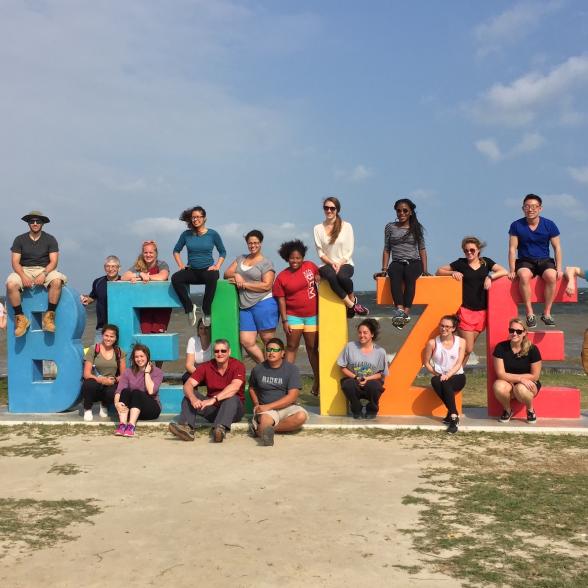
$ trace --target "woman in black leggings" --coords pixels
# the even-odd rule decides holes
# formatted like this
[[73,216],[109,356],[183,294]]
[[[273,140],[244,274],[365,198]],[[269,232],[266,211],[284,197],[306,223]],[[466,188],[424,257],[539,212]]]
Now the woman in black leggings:
[[[194,284],[201,284],[205,286],[202,310],[204,326],[210,326],[211,307],[219,277],[219,271],[226,257],[226,251],[220,236],[215,230],[206,227],[206,211],[200,205],[183,211],[179,219],[186,222],[188,229],[182,233],[174,248],[173,254],[179,269],[171,278],[172,285],[179,298],[192,326],[197,323],[197,307],[192,302],[189,295],[189,285]],[[188,263],[184,264],[181,257],[181,250],[186,247],[188,254]],[[216,247],[219,257],[214,263],[212,252]]]
[[431,385],[446,407],[447,413],[443,423],[448,425],[447,432],[454,433],[458,432],[459,417],[455,401],[455,394],[464,388],[466,380],[463,368],[463,363],[465,352],[465,340],[455,334],[459,318],[455,315],[446,315],[441,318],[439,325],[439,335],[429,340],[425,348],[423,360],[425,367],[433,376],[431,380]]
[[409,199],[400,199],[395,202],[394,206],[397,216],[397,221],[388,223],[385,228],[385,241],[382,259],[382,272],[376,275],[383,276],[387,274],[390,278],[391,291],[393,302],[396,307],[393,311],[393,325],[400,330],[410,321],[410,310],[413,303],[417,278],[422,275],[428,275],[427,268],[427,256],[424,238],[424,230],[417,218],[416,211],[416,205]]

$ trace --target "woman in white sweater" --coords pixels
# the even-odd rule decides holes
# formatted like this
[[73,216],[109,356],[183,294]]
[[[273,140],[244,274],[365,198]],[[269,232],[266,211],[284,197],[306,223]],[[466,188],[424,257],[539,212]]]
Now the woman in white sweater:
[[323,201],[323,208],[326,220],[314,227],[314,237],[317,253],[323,264],[319,269],[320,276],[328,281],[335,294],[341,298],[347,308],[347,316],[351,319],[355,314],[362,315],[368,315],[370,311],[359,303],[353,292],[353,283],[351,279],[354,272],[354,267],[352,257],[354,246],[354,240],[353,229],[350,223],[342,220],[339,214],[341,209],[340,201],[335,197],[330,196]]

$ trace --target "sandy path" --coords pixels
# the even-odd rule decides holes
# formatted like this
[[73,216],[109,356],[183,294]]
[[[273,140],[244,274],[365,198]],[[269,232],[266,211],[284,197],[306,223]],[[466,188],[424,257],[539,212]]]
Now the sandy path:
[[[209,444],[205,437],[188,444],[154,433],[133,440],[83,435],[60,438],[65,454],[37,459],[8,457],[0,458],[3,496],[35,499],[96,498],[104,511],[93,518],[94,525],[81,524],[72,529],[79,539],[24,555],[13,549],[0,562],[0,585],[13,588],[47,585],[59,587],[94,587],[132,582],[133,586],[359,586],[365,584],[380,586],[457,586],[456,580],[427,570],[413,575],[398,566],[412,566],[421,564],[408,536],[398,531],[416,525],[417,507],[401,505],[401,499],[416,487],[426,450],[414,449],[410,441],[343,437],[306,434],[278,439],[274,448],[257,447],[249,437],[235,436],[221,445]],[[87,473],[67,476],[46,473],[52,465],[70,463],[81,466]]]

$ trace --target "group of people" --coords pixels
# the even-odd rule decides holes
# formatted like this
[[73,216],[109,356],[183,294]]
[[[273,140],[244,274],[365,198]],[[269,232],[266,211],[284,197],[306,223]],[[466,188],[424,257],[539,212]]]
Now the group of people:
[[[180,426],[190,427],[192,411],[200,411],[205,418],[216,412],[223,413],[212,435],[218,440],[240,414],[240,409],[211,410],[222,401],[242,396],[245,374],[216,400],[216,393],[204,400],[193,390],[207,379],[200,366],[216,361],[216,342],[210,343],[211,308],[226,252],[220,233],[208,227],[205,208],[197,206],[184,210],[179,219],[187,224],[172,251],[178,270],[171,274],[168,263],[159,259],[156,241],[144,241],[135,263],[121,275],[119,258],[113,255],[105,258],[104,275],[94,280],[90,293],[81,297],[82,304],[96,303],[96,343],[85,356],[83,396],[86,419],[92,418],[91,403],[98,401],[124,409],[118,434],[130,436],[138,418],[158,418],[160,407],[157,391],[162,379],[161,364],[152,364],[147,347],[136,346],[131,353],[130,368],[126,368],[126,355],[117,348],[118,328],[108,323],[107,288],[108,281],[150,282],[170,280],[192,327],[197,324],[197,334],[189,340],[186,354],[185,397]],[[439,335],[426,344],[423,364],[433,374],[431,385],[446,405],[448,430],[455,433],[459,420],[453,396],[466,385],[463,369],[478,337],[486,325],[487,292],[493,280],[506,276],[518,280],[526,316],[511,323],[509,345],[517,358],[534,359],[524,369],[499,345],[495,351],[496,374],[495,393],[504,408],[503,421],[507,420],[511,397],[527,404],[529,422],[535,421],[532,399],[539,389],[540,354],[526,338],[526,330],[538,325],[531,302],[530,280],[536,275],[545,281],[545,306],[541,319],[548,327],[556,324],[551,313],[557,278],[563,275],[559,230],[553,222],[541,216],[542,198],[530,193],[522,201],[524,217],[512,223],[509,230],[509,270],[480,254],[485,243],[473,236],[462,239],[463,256],[437,270],[437,275],[450,276],[462,283],[463,299],[457,315],[441,318]],[[274,349],[284,363],[292,366],[302,337],[314,376],[312,393],[318,396],[318,283],[323,278],[346,307],[348,317],[370,314],[354,295],[353,226],[342,218],[340,199],[331,196],[323,200],[324,221],[314,226],[314,240],[321,267],[305,259],[308,247],[299,239],[283,242],[278,253],[288,266],[277,275],[272,262],[262,253],[263,233],[255,229],[245,235],[248,253],[238,256],[224,272],[224,278],[235,285],[239,297],[240,345],[257,364],[268,370],[268,349]],[[55,313],[66,276],[57,270],[59,251],[56,239],[42,228],[51,221],[38,210],[21,217],[28,225],[29,231],[15,238],[12,248],[12,272],[7,279],[7,299],[14,312],[14,335],[22,338],[31,324],[21,308],[22,289],[41,285],[48,289],[48,307],[41,320],[44,331],[55,332]],[[406,198],[395,201],[396,221],[386,224],[380,276],[389,276],[393,303],[393,325],[400,330],[409,322],[418,276],[429,275],[424,230],[418,219],[414,202]],[[343,375],[341,385],[354,417],[374,418],[387,369],[386,352],[374,343],[380,330],[377,321],[365,319],[359,324],[357,341],[348,344],[338,359]],[[172,309],[146,308],[140,311],[141,333],[166,332]],[[188,292],[191,284],[205,285],[200,319]],[[588,277],[581,268],[567,268],[568,291],[574,288],[575,276]],[[131,394],[141,378],[148,403]],[[280,320],[285,334],[285,344],[274,336]],[[265,349],[265,357],[257,342],[259,337]],[[300,381],[289,374],[288,383]],[[5,316],[0,308],[0,327]],[[187,263],[181,258],[186,248]],[[284,397],[292,398],[288,388]],[[361,398],[368,402],[363,410]]]

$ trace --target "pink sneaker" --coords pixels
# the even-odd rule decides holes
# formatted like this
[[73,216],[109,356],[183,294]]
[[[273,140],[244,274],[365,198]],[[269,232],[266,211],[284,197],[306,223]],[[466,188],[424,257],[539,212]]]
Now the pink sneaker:
[[124,437],[134,437],[135,433],[135,426],[131,424],[127,424],[125,430],[123,434]]
[[114,435],[119,436],[123,436],[125,432],[126,426],[126,424],[124,423],[120,423],[117,427],[114,433]]

